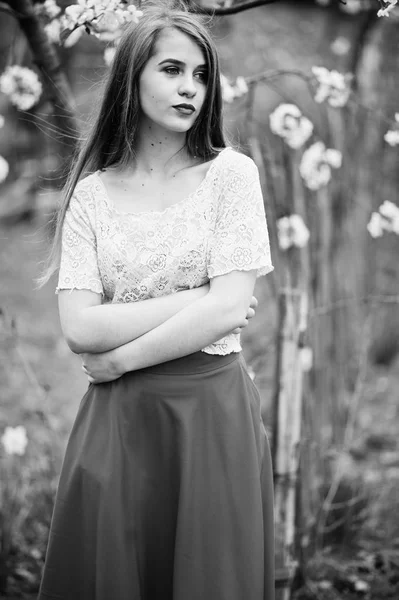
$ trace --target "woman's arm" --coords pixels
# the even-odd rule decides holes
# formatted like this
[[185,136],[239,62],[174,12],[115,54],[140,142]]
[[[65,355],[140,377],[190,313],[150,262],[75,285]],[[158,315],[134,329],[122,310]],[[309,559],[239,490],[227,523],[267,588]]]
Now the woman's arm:
[[205,296],[209,290],[209,282],[197,288],[177,292],[169,295],[131,303],[101,305],[101,295],[87,290],[60,290],[59,295],[59,311],[62,330],[68,344],[72,351],[78,354],[85,352],[99,353],[114,349],[140,337],[163,323],[187,306]]
[[249,271],[234,271],[212,279],[209,293],[184,308],[165,322],[139,338],[104,355],[82,354],[84,369],[92,383],[98,383],[115,379],[124,373],[167,361],[196,352],[223,337],[234,329],[247,325],[246,316],[251,299],[256,278],[256,269]]

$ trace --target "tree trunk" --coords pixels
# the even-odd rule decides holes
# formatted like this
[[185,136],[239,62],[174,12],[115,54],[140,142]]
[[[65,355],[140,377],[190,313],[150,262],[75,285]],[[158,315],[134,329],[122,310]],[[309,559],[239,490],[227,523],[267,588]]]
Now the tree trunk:
[[75,147],[79,129],[75,115],[75,102],[67,79],[55,48],[49,41],[39,17],[35,14],[31,0],[9,0],[8,4],[17,15],[21,29],[26,36],[34,58],[34,62],[42,73],[42,80],[54,111],[53,120],[59,132],[60,144],[60,153],[64,163],[70,156]]

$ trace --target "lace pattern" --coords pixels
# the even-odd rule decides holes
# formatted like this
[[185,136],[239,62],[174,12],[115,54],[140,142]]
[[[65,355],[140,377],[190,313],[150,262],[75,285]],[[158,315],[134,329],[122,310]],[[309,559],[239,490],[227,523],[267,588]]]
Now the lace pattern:
[[[192,195],[161,212],[121,213],[114,207],[98,174],[94,173],[81,180],[76,187],[65,216],[62,235],[62,251],[57,293],[62,289],[87,289],[102,294],[103,303],[134,302],[201,286],[212,278],[232,271],[257,269],[257,278],[273,270],[265,212],[257,167],[251,159],[227,147],[212,163],[203,181]],[[211,354],[225,354],[242,351],[239,334],[230,334],[201,350]]]

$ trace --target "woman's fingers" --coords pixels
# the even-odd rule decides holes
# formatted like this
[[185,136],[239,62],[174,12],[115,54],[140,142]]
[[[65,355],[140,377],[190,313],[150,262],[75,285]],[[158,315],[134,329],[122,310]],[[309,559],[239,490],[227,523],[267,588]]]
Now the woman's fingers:
[[255,308],[258,306],[258,301],[256,297],[254,296],[253,295],[250,303],[250,307]]
[[249,307],[248,310],[246,317],[247,319],[252,318],[255,314],[255,310],[253,308]]
[[237,328],[232,331],[233,334],[237,334],[241,333],[242,328],[240,327]]
[[252,296],[251,302],[247,312],[246,318],[242,326],[238,327],[232,331],[233,334],[237,334],[241,333],[242,329],[247,326],[248,322],[248,320],[256,315],[254,308],[258,307],[258,301],[255,296]]

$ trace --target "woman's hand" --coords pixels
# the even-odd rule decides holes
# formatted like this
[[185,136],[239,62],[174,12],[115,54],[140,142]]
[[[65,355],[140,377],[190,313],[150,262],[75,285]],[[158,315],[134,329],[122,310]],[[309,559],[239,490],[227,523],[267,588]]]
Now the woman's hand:
[[122,376],[125,372],[119,362],[118,362],[114,351],[110,350],[102,353],[94,353],[86,352],[79,355],[83,362],[82,367],[83,371],[87,374],[89,382],[96,384],[115,380]]
[[232,331],[232,333],[239,334],[242,330],[248,323],[248,320],[255,316],[255,309],[258,305],[258,301],[256,297],[252,296],[251,302],[246,316],[247,322],[244,326],[240,327],[237,328]]

